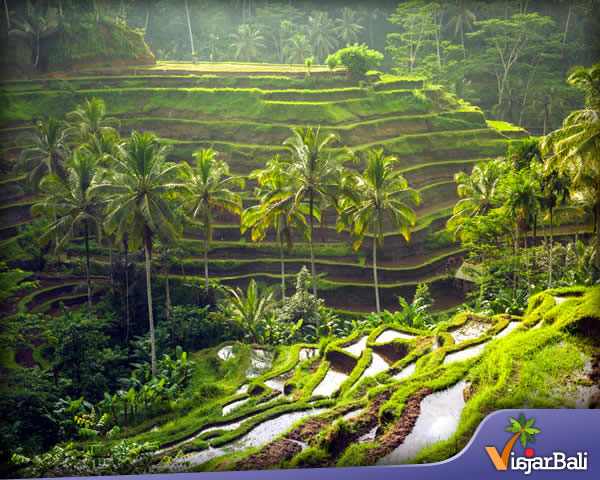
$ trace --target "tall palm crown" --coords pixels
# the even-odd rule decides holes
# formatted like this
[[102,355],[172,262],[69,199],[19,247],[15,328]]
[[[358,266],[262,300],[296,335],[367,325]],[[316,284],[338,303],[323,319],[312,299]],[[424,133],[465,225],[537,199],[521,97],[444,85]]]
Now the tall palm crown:
[[215,158],[215,152],[211,149],[206,149],[194,153],[193,156],[197,163],[195,168],[190,167],[187,163],[183,163],[185,181],[188,197],[183,206],[192,219],[198,219],[203,222],[205,245],[204,251],[205,255],[205,286],[208,291],[208,275],[207,250],[212,240],[213,230],[213,209],[218,209],[240,215],[242,214],[242,201],[239,195],[231,191],[236,185],[243,188],[245,182],[237,177],[229,176],[228,167],[226,163]]
[[175,181],[180,165],[166,165],[167,146],[161,144],[156,136],[150,133],[140,134],[134,131],[123,148],[123,156],[118,158],[114,165],[114,176],[109,183],[96,187],[108,196],[108,213],[105,223],[108,232],[115,232],[118,241],[126,233],[131,234],[129,242],[134,248],[142,242],[151,248],[151,237],[156,233],[168,239],[174,239],[175,233],[181,230],[180,223],[174,212],[171,200],[175,191],[182,188],[181,183]]
[[102,204],[101,199],[90,194],[91,187],[99,181],[99,171],[97,157],[83,154],[75,149],[72,159],[67,163],[67,181],[54,174],[44,178],[39,187],[49,195],[45,199],[35,204],[32,208],[32,214],[36,215],[43,211],[53,214],[56,219],[49,225],[48,230],[41,236],[41,241],[45,242],[53,236],[57,240],[56,250],[62,250],[73,237],[79,228],[83,228],[86,253],[86,273],[88,288],[88,315],[91,320],[91,288],[89,276],[89,238],[90,230],[94,230],[98,239],[101,234],[101,223],[100,216]]
[[498,192],[500,197],[503,201],[504,208],[515,218],[517,227],[520,232],[525,232],[528,228],[535,211],[539,208],[538,204],[540,187],[535,177],[527,170],[523,170],[518,172],[512,172],[503,178],[498,187]]
[[241,229],[242,233],[251,227],[251,239],[255,241],[264,239],[269,228],[274,227],[280,248],[281,264],[281,282],[282,298],[285,298],[285,275],[283,243],[287,243],[288,251],[293,247],[293,230],[298,231],[303,238],[308,239],[308,231],[305,218],[306,210],[303,205],[297,205],[289,183],[282,170],[278,155],[275,159],[268,161],[266,169],[253,171],[249,177],[257,180],[260,186],[255,189],[255,196],[261,199],[260,204],[249,207],[243,212]]
[[[573,85],[582,89],[585,95],[585,108],[573,112],[566,117],[561,128],[552,132],[542,139],[541,148],[544,153],[552,151],[552,155],[547,161],[545,167],[547,172],[557,168],[562,172],[568,172],[572,177],[572,189],[577,190],[583,188],[589,188],[600,192],[600,126],[600,63],[588,69],[580,69],[569,77],[568,82]],[[595,222],[596,236],[595,240],[596,260],[596,266],[600,269],[600,204],[595,207]]]
[[285,53],[287,62],[294,64],[301,63],[303,64],[307,58],[311,56],[311,46],[305,35],[296,34],[285,43],[284,52]]
[[335,39],[332,35],[334,31],[334,24],[326,12],[313,12],[308,18],[308,35],[314,53],[316,57],[316,62],[320,63],[334,50],[337,43]]
[[335,31],[341,40],[343,44],[353,44],[358,42],[358,36],[364,27],[358,23],[359,21],[358,14],[350,8],[345,7],[342,12],[342,16],[335,21],[336,26]]
[[118,157],[123,155],[124,142],[120,140],[118,136],[107,134],[101,134],[98,136],[91,136],[88,142],[81,145],[80,150],[86,154],[94,156],[97,158],[101,166],[106,167],[111,167]]
[[257,58],[259,54],[259,51],[265,48],[265,46],[263,42],[264,38],[259,30],[254,30],[247,24],[238,25],[237,33],[230,34],[230,38],[234,41],[231,45],[236,59],[242,59],[245,61],[250,61]]
[[67,115],[68,119],[73,123],[74,128],[84,140],[94,136],[100,140],[102,135],[118,135],[114,127],[120,126],[120,121],[114,117],[105,117],[106,113],[106,108],[103,100],[92,98],[92,100],[85,99],[85,102]]
[[46,121],[38,121],[34,132],[23,137],[21,141],[29,146],[22,151],[16,168],[20,171],[26,171],[29,182],[37,186],[42,177],[48,174],[56,174],[64,178],[65,174],[63,164],[64,159],[68,155],[69,147],[69,135],[65,122],[51,117]]
[[453,216],[447,221],[447,229],[454,231],[455,237],[462,234],[462,224],[466,219],[485,214],[489,211],[492,205],[493,199],[497,191],[499,181],[506,169],[506,165],[500,160],[485,162],[480,162],[473,169],[471,175],[468,175],[464,172],[460,172],[453,177],[457,185],[457,193],[461,198],[454,207]]
[[368,165],[364,173],[356,175],[355,182],[344,208],[341,212],[338,219],[338,231],[342,230],[346,225],[350,226],[350,230],[354,237],[354,248],[358,249],[368,233],[373,233],[373,263],[377,313],[380,313],[376,263],[376,246],[378,242],[382,247],[384,239],[384,221],[386,217],[390,218],[395,228],[409,241],[411,228],[415,224],[416,216],[414,211],[406,205],[405,200],[409,197],[417,206],[420,200],[418,191],[408,188],[406,181],[399,171],[393,171],[393,164],[398,161],[394,156],[383,157],[383,150],[373,150],[369,152]]
[[114,164],[114,174],[108,181],[92,189],[95,194],[105,194],[107,198],[105,228],[109,234],[114,232],[116,241],[120,241],[126,233],[128,244],[135,246],[143,243],[145,255],[146,279],[151,348],[152,375],[156,375],[156,354],[151,285],[151,264],[152,238],[157,233],[170,241],[174,241],[175,235],[181,231],[179,219],[175,214],[174,195],[184,187],[175,180],[181,165],[166,165],[166,147],[160,143],[156,136],[149,133],[140,134],[134,131],[124,147],[122,156]]
[[294,197],[295,205],[308,204],[308,211],[310,227],[309,238],[313,287],[313,294],[317,299],[316,274],[314,264],[313,242],[314,218],[319,215],[319,210],[324,210],[329,202],[334,202],[339,191],[340,177],[343,173],[343,162],[353,157],[349,151],[331,151],[326,148],[334,142],[339,141],[339,137],[331,133],[321,140],[319,128],[315,132],[310,126],[304,130],[298,127],[293,130],[293,136],[286,139],[283,143],[291,153],[291,158],[284,161],[285,173],[289,184],[293,186],[293,192],[288,193]]
[[476,14],[465,5],[463,0],[458,0],[457,2],[455,14],[447,23],[446,28],[454,27],[454,32],[455,36],[460,34],[461,42],[463,49],[463,53],[466,57],[466,52],[464,49],[464,33],[465,29],[472,31],[473,29],[473,22],[476,18]]

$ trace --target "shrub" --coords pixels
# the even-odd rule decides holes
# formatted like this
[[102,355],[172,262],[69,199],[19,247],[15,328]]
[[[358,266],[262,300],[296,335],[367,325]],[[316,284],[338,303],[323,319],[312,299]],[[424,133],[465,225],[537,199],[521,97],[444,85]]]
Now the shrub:
[[370,49],[364,44],[359,45],[356,42],[353,46],[347,44],[346,48],[338,50],[335,54],[329,56],[326,61],[330,69],[338,64],[344,65],[349,71],[352,76],[363,76],[367,71],[375,69],[379,66],[384,57],[380,52]]

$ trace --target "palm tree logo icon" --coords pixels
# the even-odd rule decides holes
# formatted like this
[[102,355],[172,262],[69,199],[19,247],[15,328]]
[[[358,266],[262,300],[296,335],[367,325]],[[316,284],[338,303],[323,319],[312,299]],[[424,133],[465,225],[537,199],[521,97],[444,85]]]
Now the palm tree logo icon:
[[[533,427],[536,418],[531,418],[530,420],[526,420],[525,416],[521,413],[518,420],[510,418],[511,425],[505,428],[505,430],[514,434],[508,441],[504,447],[500,456],[495,447],[484,447],[497,470],[507,470],[508,466],[508,460],[512,449],[516,441],[520,438],[523,448],[526,448],[528,443],[535,443],[535,435],[541,431]],[[533,448],[527,448],[524,453],[528,457],[532,457],[534,453]]]

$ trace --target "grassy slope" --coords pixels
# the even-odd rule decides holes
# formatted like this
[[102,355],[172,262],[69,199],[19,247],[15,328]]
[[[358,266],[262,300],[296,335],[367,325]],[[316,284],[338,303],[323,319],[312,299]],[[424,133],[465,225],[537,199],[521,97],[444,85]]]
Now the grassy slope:
[[[431,237],[442,225],[442,219],[450,214],[451,202],[442,200],[448,195],[455,196],[452,174],[459,169],[469,169],[476,159],[496,155],[505,149],[506,139],[497,130],[488,127],[479,109],[463,105],[436,86],[413,92],[420,81],[392,78],[374,84],[370,93],[339,77],[286,78],[285,75],[303,68],[244,64],[206,64],[194,66],[176,63],[148,68],[119,67],[103,76],[90,73],[85,77],[11,82],[0,93],[2,136],[11,139],[26,126],[20,123],[37,118],[50,111],[59,116],[72,109],[85,98],[96,96],[105,100],[110,114],[122,117],[122,134],[134,129],[157,131],[171,146],[171,159],[188,160],[195,149],[211,146],[229,163],[232,172],[245,175],[276,154],[285,152],[281,145],[292,125],[323,125],[323,134],[333,130],[364,160],[355,168],[362,168],[368,149],[381,148],[400,157],[400,165],[411,184],[419,188],[422,196],[413,242],[424,242],[446,248],[441,239]],[[318,246],[316,250],[320,271],[327,272],[329,258],[343,258],[347,271],[367,271],[371,240],[367,238],[363,247],[355,253],[346,242]],[[258,246],[236,241],[235,229],[223,226],[222,233],[228,242],[216,240],[212,248],[235,256],[235,250],[257,251]],[[223,281],[238,281],[250,274],[248,263],[233,261],[226,270],[211,261],[211,273]],[[345,282],[341,271],[331,277],[336,281],[321,280],[323,290],[369,287],[368,271],[350,283]],[[271,267],[258,269],[253,275],[266,279],[275,274],[278,251],[273,247],[259,247],[268,256],[258,264]],[[415,254],[410,248],[403,254],[415,257],[414,269],[427,269],[432,258],[438,261],[436,251]],[[402,279],[390,280],[389,286],[415,285],[405,276],[411,269],[396,267]],[[386,235],[387,249],[406,246],[391,229]],[[185,240],[185,244],[198,257],[202,252],[202,241]],[[289,267],[290,272],[306,258],[305,245],[296,244],[294,254],[304,257]],[[380,253],[382,264],[397,262],[396,256],[387,258],[385,247]],[[14,202],[6,213],[24,215]],[[420,275],[414,278],[432,281],[439,277],[433,271],[429,277]],[[11,220],[6,236],[13,235],[18,229]],[[333,233],[333,225],[328,225],[336,243],[345,237]],[[188,261],[188,267],[198,270],[201,262]]]

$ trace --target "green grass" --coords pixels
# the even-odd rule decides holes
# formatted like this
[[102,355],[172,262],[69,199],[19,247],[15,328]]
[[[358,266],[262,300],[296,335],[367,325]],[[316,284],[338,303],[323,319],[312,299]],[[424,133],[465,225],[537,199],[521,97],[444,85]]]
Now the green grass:
[[520,127],[515,125],[508,122],[502,121],[486,120],[487,125],[497,130],[502,132],[507,131],[521,131],[526,132],[526,130]]

